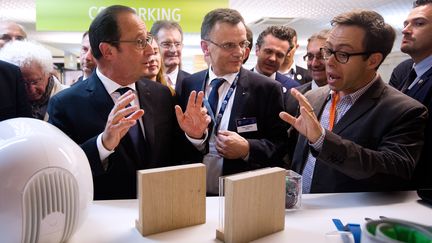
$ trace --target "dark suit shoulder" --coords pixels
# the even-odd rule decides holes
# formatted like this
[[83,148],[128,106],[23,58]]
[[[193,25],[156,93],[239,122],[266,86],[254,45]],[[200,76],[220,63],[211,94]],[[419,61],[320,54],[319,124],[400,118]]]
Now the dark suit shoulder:
[[390,86],[392,86],[398,89],[402,88],[403,84],[403,83],[407,77],[410,71],[413,66],[414,62],[412,59],[409,59],[405,60],[400,63],[394,68],[389,81]]

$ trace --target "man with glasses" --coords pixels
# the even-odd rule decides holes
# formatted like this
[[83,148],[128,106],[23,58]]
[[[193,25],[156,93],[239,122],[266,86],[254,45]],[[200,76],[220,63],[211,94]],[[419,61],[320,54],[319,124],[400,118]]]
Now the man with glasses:
[[284,95],[292,88],[300,85],[298,82],[278,72],[279,67],[282,64],[289,49],[291,37],[288,31],[288,27],[284,26],[269,26],[259,35],[256,43],[256,47],[257,65],[251,70],[271,78],[281,83],[283,87],[283,91]]
[[[303,94],[310,90],[323,86],[327,84],[327,77],[325,67],[325,63],[320,49],[323,47],[328,36],[329,30],[323,30],[319,32],[312,35],[308,40],[307,49],[307,53],[303,57],[307,64],[308,70],[313,80],[295,88]],[[286,111],[293,116],[297,114],[298,110],[298,103],[296,99],[288,92],[287,98],[285,103]]]
[[152,40],[143,21],[138,17],[133,9],[123,6],[115,5],[106,8],[98,14],[91,24],[89,30],[90,44],[97,66],[96,71],[87,79],[82,81],[53,97],[48,108],[49,122],[58,127],[80,145],[88,157],[93,174],[94,194],[94,199],[117,199],[136,198],[136,170],[143,169],[170,165],[183,154],[176,151],[178,143],[176,134],[182,135],[178,130],[171,93],[167,87],[146,79],[141,80],[150,55],[154,52],[149,44]]
[[422,148],[427,111],[420,103],[392,88],[381,80],[377,70],[392,48],[396,33],[384,20],[381,15],[373,11],[360,10],[344,13],[335,17],[331,22],[333,27],[325,44],[321,49],[321,53],[326,62],[327,81],[328,85],[309,92],[304,96],[295,89],[290,90],[301,106],[299,117],[294,117],[285,112],[281,112],[280,117],[300,133],[293,157],[292,169],[302,174],[304,193],[329,192],[382,191],[403,190],[407,188]]
[[401,45],[401,51],[410,55],[411,58],[398,65],[393,71],[391,79],[389,83],[394,87],[427,106],[430,114],[427,127],[425,130],[425,145],[418,165],[415,171],[413,179],[413,185],[417,188],[432,188],[432,150],[430,149],[432,145],[432,120],[431,116],[432,106],[432,0],[418,0],[414,2],[414,7],[409,14],[407,18],[404,22],[404,27],[402,30],[403,37]]
[[190,76],[190,74],[180,69],[181,67],[181,63],[183,44],[183,34],[181,26],[177,22],[165,20],[159,20],[154,23],[150,31],[156,40],[160,48],[161,53],[163,62],[166,79],[168,84],[179,93],[181,92],[182,80],[186,77]]
[[[283,109],[282,88],[280,84],[269,78],[242,68],[245,52],[249,44],[246,35],[246,29],[243,18],[238,11],[231,9],[215,9],[205,15],[201,28],[201,48],[210,65],[209,69],[197,73],[183,80],[183,90],[179,98],[181,106],[187,110],[195,106],[201,106],[200,102],[194,102],[194,93],[199,91],[199,96],[205,94],[204,104],[211,118],[211,124],[201,122],[194,136],[189,138],[198,150],[198,160],[203,161],[207,167],[207,191],[210,196],[218,193],[218,177],[221,176],[269,166],[281,166],[282,157],[279,153],[284,144],[287,125],[278,118],[279,111]],[[180,120],[184,116],[180,107],[176,107],[177,116]]]
[[27,37],[26,33],[24,30],[23,26],[11,21],[0,21],[0,49],[8,42],[16,40],[25,40]]

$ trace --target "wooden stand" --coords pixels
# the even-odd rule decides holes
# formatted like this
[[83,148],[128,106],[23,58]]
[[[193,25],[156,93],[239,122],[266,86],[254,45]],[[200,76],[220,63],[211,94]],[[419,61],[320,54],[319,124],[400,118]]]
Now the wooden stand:
[[139,217],[136,221],[136,227],[143,236],[167,231],[179,228],[205,223],[206,219],[206,169],[204,164],[188,164],[190,165],[175,166],[137,171],[138,183]]
[[286,169],[277,168],[269,168],[243,173],[225,177],[225,183],[224,187],[225,191],[224,228],[216,230],[216,238],[222,241],[230,243],[233,242],[238,243],[245,242],[249,242],[284,229],[285,211],[285,183]]

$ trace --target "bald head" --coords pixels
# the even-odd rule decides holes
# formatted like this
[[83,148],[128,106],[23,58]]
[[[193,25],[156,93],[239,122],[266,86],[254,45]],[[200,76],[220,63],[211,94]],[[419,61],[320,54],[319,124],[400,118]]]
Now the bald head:
[[0,21],[0,48],[2,48],[7,42],[15,40],[22,40],[26,39],[27,36],[24,30],[23,26],[11,21]]

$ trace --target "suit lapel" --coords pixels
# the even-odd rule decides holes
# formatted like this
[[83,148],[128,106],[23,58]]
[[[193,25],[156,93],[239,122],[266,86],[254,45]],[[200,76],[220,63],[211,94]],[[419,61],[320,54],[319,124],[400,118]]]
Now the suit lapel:
[[[244,116],[242,111],[246,110],[244,107],[250,95],[248,91],[249,87],[249,80],[247,74],[243,68],[241,68],[238,79],[235,94],[233,98],[232,96],[233,102],[232,108],[231,110],[229,122],[228,126],[228,130],[237,132],[236,125],[236,117],[240,117]],[[235,114],[234,116],[231,114]]]
[[88,91],[88,95],[91,101],[92,107],[102,120],[106,122],[108,118],[108,116],[114,105],[114,103],[111,97],[106,90],[99,78],[97,77],[96,72],[93,72],[92,76],[86,80],[81,82],[87,82],[86,90]]
[[140,106],[145,112],[142,119],[144,125],[145,135],[147,141],[147,145],[154,144],[155,134],[155,126],[153,118],[154,116],[153,112],[154,114],[153,106],[150,104],[153,104],[153,98],[151,95],[150,87],[149,86],[146,82],[152,82],[148,80],[140,80],[136,82],[136,86],[139,98],[140,104]]
[[431,67],[428,71],[421,76],[419,82],[413,86],[411,90],[407,91],[406,94],[416,99],[422,103],[425,101],[428,94],[431,90],[432,86],[432,81],[430,81],[432,74],[432,69]]
[[385,85],[380,77],[354,104],[339,121],[334,127],[333,132],[337,134],[341,133],[344,129],[357,120],[373,107],[375,106],[378,99],[382,93],[385,87]]

